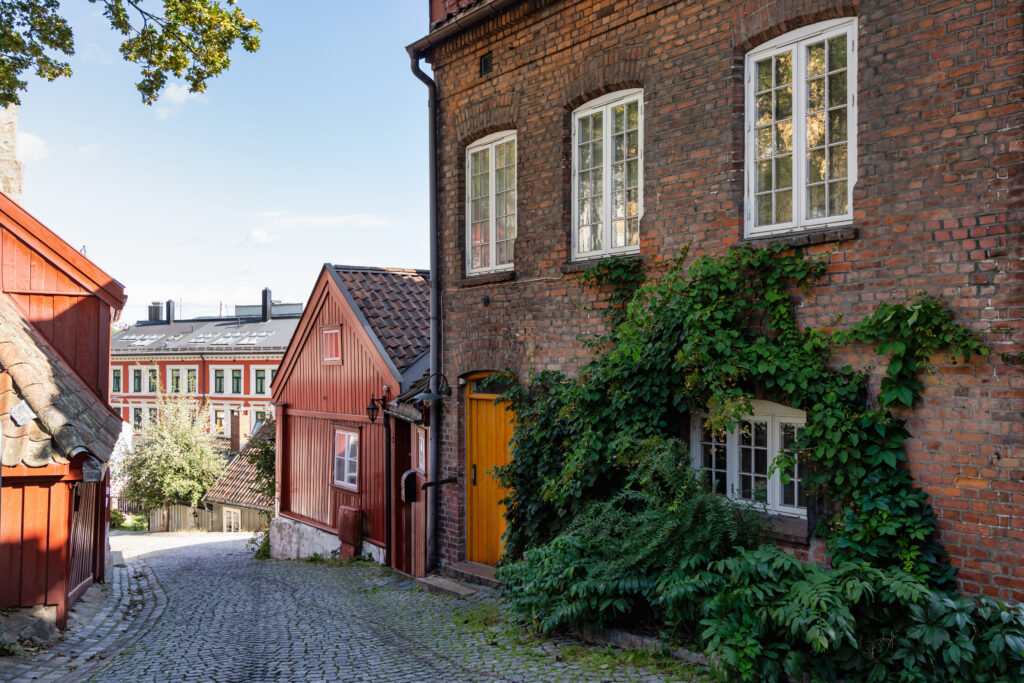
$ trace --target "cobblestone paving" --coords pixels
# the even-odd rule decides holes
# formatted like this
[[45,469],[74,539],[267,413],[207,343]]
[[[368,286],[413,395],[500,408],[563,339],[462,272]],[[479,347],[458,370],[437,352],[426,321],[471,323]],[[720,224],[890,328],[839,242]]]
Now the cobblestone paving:
[[360,563],[342,566],[301,562],[253,560],[240,534],[151,534],[113,537],[112,546],[124,553],[128,568],[116,570],[110,603],[91,625],[51,652],[16,670],[0,671],[0,680],[189,681],[568,681],[580,680],[641,681],[674,680],[634,667],[599,668],[594,662],[563,656],[562,649],[569,641],[534,640],[523,636],[496,613],[501,601],[496,592],[484,589],[467,599],[423,593],[414,582],[375,565]]

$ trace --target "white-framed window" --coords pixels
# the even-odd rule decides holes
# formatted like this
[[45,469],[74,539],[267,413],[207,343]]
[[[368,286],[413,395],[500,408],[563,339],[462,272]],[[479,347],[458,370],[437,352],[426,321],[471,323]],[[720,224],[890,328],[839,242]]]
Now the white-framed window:
[[210,372],[209,385],[212,389],[212,394],[237,395],[243,395],[244,390],[242,368],[238,366],[210,366]]
[[167,368],[166,385],[168,394],[195,394],[198,389],[198,368],[186,366],[172,366]]
[[509,270],[513,268],[514,246],[517,230],[517,140],[515,131],[504,131],[484,137],[468,146],[466,152],[466,238],[467,274],[473,274]]
[[151,368],[147,369],[147,384],[149,393],[158,393],[160,389],[159,384],[159,373],[157,368]]
[[250,380],[251,394],[255,396],[269,396],[271,393],[271,381],[273,366],[250,366]]
[[111,393],[122,393],[122,368],[111,368]]
[[216,409],[212,411],[212,421],[215,434],[220,435],[224,435],[226,426],[225,419],[225,410],[221,409]]
[[642,88],[612,93],[594,100],[574,111],[572,121],[572,252],[574,260],[592,258],[640,250],[639,222],[643,212],[643,93]]
[[333,456],[333,481],[335,485],[354,490],[358,490],[359,448],[359,435],[357,431],[340,428],[335,428],[334,433]]
[[132,428],[135,433],[140,433],[143,428],[143,407],[132,407]]
[[341,332],[338,327],[322,329],[322,359],[329,362],[341,360]]
[[133,393],[142,393],[143,391],[142,379],[143,375],[141,368],[132,368],[132,385],[131,389]]
[[725,433],[717,433],[708,428],[705,414],[695,414],[691,421],[691,447],[693,468],[706,472],[713,489],[734,499],[752,504],[768,512],[805,518],[807,505],[806,492],[801,481],[805,473],[798,459],[789,473],[791,482],[784,484],[780,472],[773,471],[772,463],[778,454],[792,446],[805,423],[805,415],[803,411],[767,401],[752,401],[753,413],[742,418],[734,429]]
[[237,532],[241,531],[241,517],[240,510],[235,508],[223,507],[223,532]]
[[857,173],[856,153],[857,105],[856,50],[857,18],[845,18],[820,23],[792,31],[761,46],[747,54],[745,66],[746,111],[745,130],[745,220],[747,236],[752,236],[849,223],[853,217],[852,200]]

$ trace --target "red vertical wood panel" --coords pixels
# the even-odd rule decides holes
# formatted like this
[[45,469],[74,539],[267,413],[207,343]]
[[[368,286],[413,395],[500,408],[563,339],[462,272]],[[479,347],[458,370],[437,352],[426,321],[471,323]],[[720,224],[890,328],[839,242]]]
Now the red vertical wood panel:
[[29,318],[34,327],[40,331],[47,340],[52,340],[54,328],[53,321],[54,314],[53,305],[53,297],[48,295],[32,295],[29,299],[30,303]]
[[64,482],[58,482],[51,486],[49,515],[51,521],[48,554],[47,589],[46,604],[60,604],[66,599],[67,585],[68,547],[68,537],[70,525],[70,506],[69,491],[72,484]]
[[23,520],[24,486],[4,485],[0,497],[0,576],[6,577],[0,583],[0,607],[8,607],[20,604],[21,584],[22,549],[21,541]]
[[31,277],[31,253],[28,247],[20,240],[8,234],[8,239],[5,240],[5,246],[10,252],[10,268],[5,268],[5,274],[9,276],[9,280],[5,284],[5,289],[13,289],[26,290],[30,289]]
[[[76,344],[77,330],[77,304],[80,298],[76,297],[59,296],[54,298],[53,314],[54,313],[52,342],[54,346],[66,361],[73,367],[77,366],[78,344]],[[83,347],[86,351],[89,346],[86,342]]]
[[111,314],[110,305],[99,301],[98,338],[98,354],[97,361],[100,369],[97,390],[104,402],[109,402],[109,388],[110,374],[109,369],[111,338],[110,330]]
[[22,530],[22,581],[20,601],[22,605],[34,605],[44,603],[46,595],[48,534],[50,521],[49,486],[29,485],[24,486],[24,509]]
[[99,326],[99,300],[93,297],[89,297],[80,301],[76,306],[77,337],[81,346],[77,354],[75,367],[79,374],[95,391],[99,385],[98,377],[100,366],[96,339]]

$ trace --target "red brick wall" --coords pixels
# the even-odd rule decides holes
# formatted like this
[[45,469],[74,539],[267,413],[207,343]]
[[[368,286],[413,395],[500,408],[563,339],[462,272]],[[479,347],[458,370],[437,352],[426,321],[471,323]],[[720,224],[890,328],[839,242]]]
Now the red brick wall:
[[[807,325],[826,325],[838,313],[847,326],[884,301],[898,301],[921,290],[946,299],[960,322],[980,332],[993,353],[964,367],[938,357],[920,406],[908,413],[910,465],[938,511],[942,536],[965,590],[1024,600],[1024,463],[1022,455],[1024,376],[1018,363],[1024,348],[1021,227],[1022,110],[1022,1],[976,2],[819,2],[808,0],[620,3],[587,1],[525,2],[439,46],[430,57],[439,90],[439,150],[443,369],[451,383],[470,371],[508,368],[522,376],[544,369],[574,371],[588,356],[577,339],[602,329],[594,297],[574,283],[570,271],[570,126],[572,109],[600,94],[627,87],[645,88],[644,216],[641,221],[641,254],[652,271],[692,241],[691,255],[720,252],[743,239],[743,56],[754,46],[797,27],[839,16],[858,16],[858,169],[852,229],[834,232],[828,242],[810,247],[815,255],[832,251],[827,279],[802,302],[799,314]],[[466,143],[503,128],[518,132],[518,225],[514,278],[464,278],[464,159]],[[441,476],[462,475],[463,426],[458,395],[445,402]],[[443,490],[443,560],[462,558],[464,509],[458,485]],[[854,349],[836,362],[875,366],[881,362],[867,349]],[[489,50],[494,56],[494,73],[480,77],[479,56]]]

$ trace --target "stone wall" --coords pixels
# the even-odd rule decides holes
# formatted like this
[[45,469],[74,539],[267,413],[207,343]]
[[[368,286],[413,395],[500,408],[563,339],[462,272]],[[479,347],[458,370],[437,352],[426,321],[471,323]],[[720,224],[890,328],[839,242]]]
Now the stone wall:
[[19,204],[22,202],[23,180],[23,168],[17,157],[17,105],[11,105],[5,108],[0,107],[0,190]]

